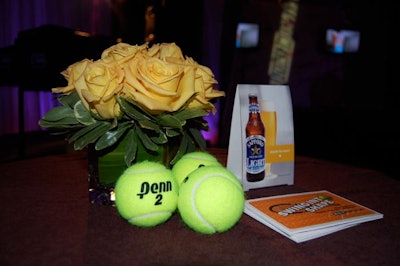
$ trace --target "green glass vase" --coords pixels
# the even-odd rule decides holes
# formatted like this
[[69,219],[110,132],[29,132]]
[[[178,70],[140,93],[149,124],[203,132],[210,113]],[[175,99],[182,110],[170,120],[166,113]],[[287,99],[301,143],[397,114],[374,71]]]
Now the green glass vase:
[[[116,145],[107,149],[99,151],[95,150],[94,145],[88,146],[88,172],[89,194],[89,201],[94,204],[101,205],[114,205],[115,198],[114,191],[115,183],[122,174],[128,167],[125,161],[125,151],[127,142],[127,138],[125,137]],[[167,168],[171,168],[170,163],[176,152],[179,146],[179,142],[171,140],[167,143],[159,146],[158,152],[148,152],[139,140],[136,157],[133,163],[137,163],[146,160],[163,163]]]

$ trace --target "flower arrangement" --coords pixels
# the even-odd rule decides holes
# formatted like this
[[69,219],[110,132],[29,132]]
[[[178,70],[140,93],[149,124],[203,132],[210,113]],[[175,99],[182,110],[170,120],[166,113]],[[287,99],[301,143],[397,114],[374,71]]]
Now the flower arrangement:
[[225,95],[223,91],[219,91],[216,87],[217,83],[212,72],[208,67],[198,64],[192,57],[184,56],[179,46],[174,43],[153,44],[150,48],[147,43],[142,45],[132,45],[125,43],[118,43],[104,50],[99,60],[84,59],[71,65],[61,73],[69,83],[64,87],[53,88],[52,92],[58,94],[58,99],[61,105],[49,110],[39,122],[39,126],[67,134],[68,143],[74,143],[74,150],[80,150],[91,144],[99,151],[116,145],[123,137],[128,139],[126,144],[124,160],[128,166],[135,162],[139,143],[150,154],[159,150],[173,139],[179,138],[179,148],[170,163],[171,165],[187,152],[194,151],[198,146],[201,150],[206,150],[206,143],[200,130],[209,130],[207,121],[203,118],[211,112],[216,113],[215,100]]

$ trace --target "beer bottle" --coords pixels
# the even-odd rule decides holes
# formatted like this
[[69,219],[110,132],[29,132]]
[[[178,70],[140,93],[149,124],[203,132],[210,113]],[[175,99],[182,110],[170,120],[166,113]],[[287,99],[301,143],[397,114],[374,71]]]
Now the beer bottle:
[[257,95],[253,94],[249,94],[249,118],[246,127],[246,177],[249,182],[255,182],[264,179],[265,173],[265,128],[260,115],[260,109],[258,101]]

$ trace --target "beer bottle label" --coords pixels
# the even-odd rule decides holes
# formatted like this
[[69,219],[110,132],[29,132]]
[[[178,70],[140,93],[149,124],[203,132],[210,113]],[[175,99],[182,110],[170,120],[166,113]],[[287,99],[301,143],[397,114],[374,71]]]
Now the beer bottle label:
[[265,137],[261,135],[252,135],[246,138],[246,164],[247,172],[251,174],[257,174],[265,170]]
[[257,103],[251,102],[249,105],[249,112],[254,114],[259,113],[259,104]]

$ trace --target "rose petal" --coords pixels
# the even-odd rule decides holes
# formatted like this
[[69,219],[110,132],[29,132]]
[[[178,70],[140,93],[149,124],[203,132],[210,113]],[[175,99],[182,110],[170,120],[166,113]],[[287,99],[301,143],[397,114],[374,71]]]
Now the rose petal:
[[150,113],[154,114],[159,113],[164,111],[171,112],[173,111],[171,107],[168,105],[164,103],[158,101],[154,99],[140,93],[134,92],[131,93],[131,94],[134,100],[141,104],[144,107],[150,111]]

